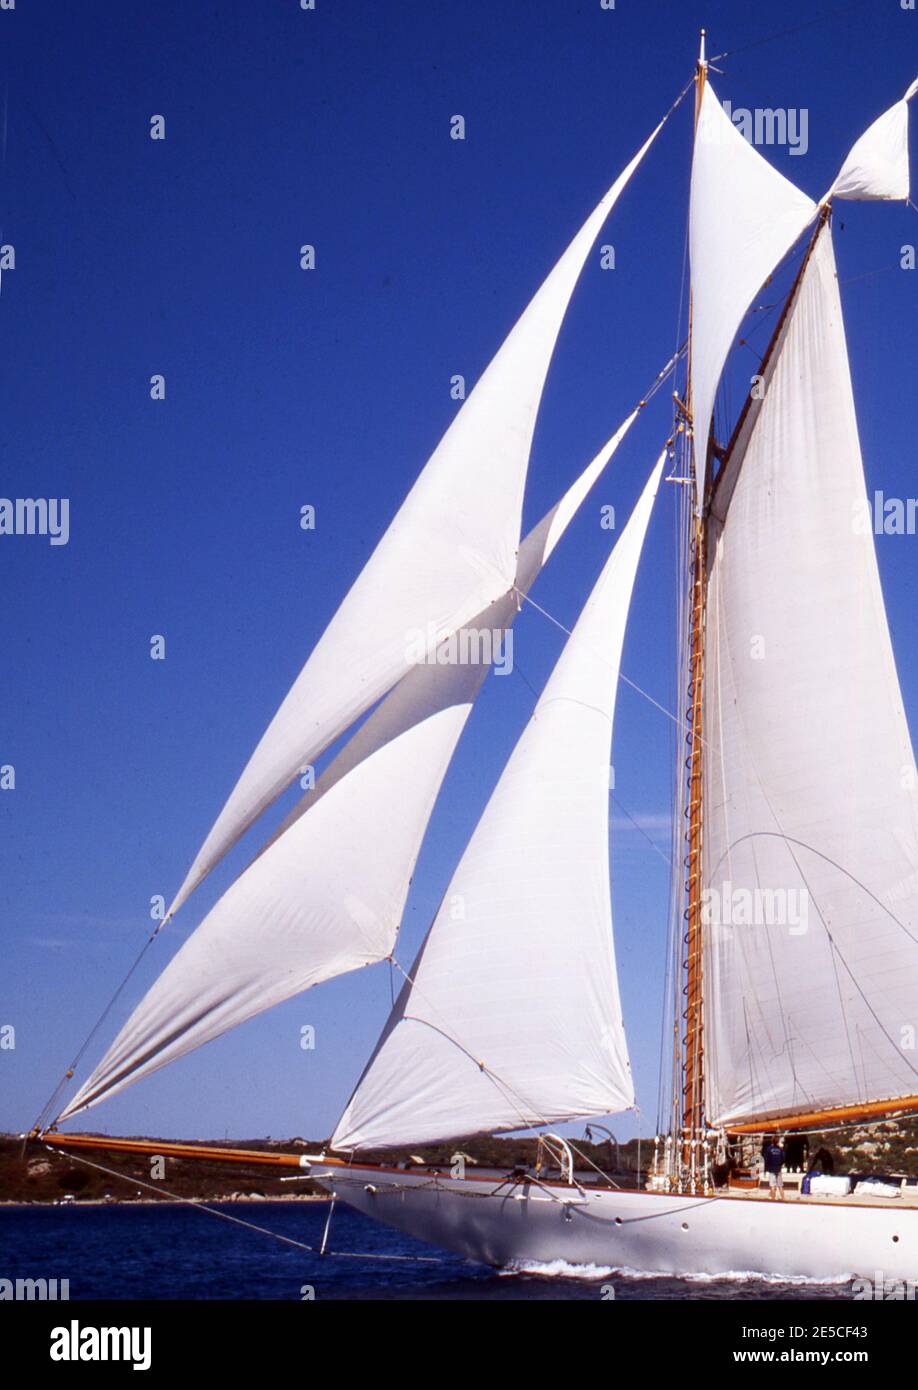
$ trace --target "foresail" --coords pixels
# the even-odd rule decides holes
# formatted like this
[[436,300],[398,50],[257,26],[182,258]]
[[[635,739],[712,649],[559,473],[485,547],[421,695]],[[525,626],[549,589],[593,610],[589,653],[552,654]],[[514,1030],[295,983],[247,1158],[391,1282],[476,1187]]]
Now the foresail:
[[826,197],[859,200],[908,200],[910,191],[908,136],[908,102],[918,89],[917,80],[909,89],[904,98],[880,116],[855,143]]
[[704,86],[695,140],[692,174],[689,233],[692,291],[691,397],[699,509],[703,498],[704,474],[716,390],[732,342],[753,297],[815,215],[816,204],[771,166],[747,141],[725,113],[708,80]]
[[314,789],[303,796],[281,824],[269,844],[309,809],[324,792],[378,747],[419,720],[448,705],[465,705],[468,711],[495,657],[504,658],[504,639],[515,618],[520,605],[582,503],[613,456],[639,413],[635,408],[560,499],[521,542],[514,587],[439,648],[426,663],[414,665],[373,712],[320,777]]
[[475,697],[493,661],[504,660],[506,637],[522,601],[585,496],[615,452],[639,412],[633,411],[554,507],[526,537],[520,548],[515,585],[458,635],[456,649],[439,648],[430,661],[413,666],[339,753],[310,793],[301,799],[260,855],[236,881],[190,937],[138,1005],[104,1057],[60,1117],[66,1119],[293,995],[335,976],[384,959],[393,949],[413,871],[437,794]]
[[764,396],[742,455],[729,460],[710,518],[705,684],[704,958],[706,1119],[712,1125],[918,1093],[918,1058],[910,1041],[918,988],[918,783],[879,581],[856,422],[830,228],[819,233],[766,378]]
[[608,778],[615,697],[623,636],[636,569],[663,463],[662,455],[627,527],[610,558],[501,777],[468,846],[376,1050],[336,1130],[333,1147],[354,1149],[440,1139],[475,1131],[498,1131],[621,1110],[633,1105],[633,1088],[622,1021],[612,935],[608,838]]
[[508,590],[514,584],[524,483],[536,417],[549,364],[574,287],[601,226],[664,122],[660,123],[600,202],[528,306],[470,394],[268,726],[191,867],[168,912],[171,916],[248,828],[306,766],[398,682],[411,664],[414,635],[424,633],[426,655]]
[[[328,978],[378,961],[390,953],[401,918],[406,888],[402,866],[412,862],[448,759],[465,714],[461,707],[450,707],[414,726],[376,751],[358,767],[358,796],[350,779],[343,779],[236,881],[179,950],[134,1011],[97,1068],[58,1118],[62,1121],[184,1055],[249,1018]],[[430,799],[403,789],[416,767]]]

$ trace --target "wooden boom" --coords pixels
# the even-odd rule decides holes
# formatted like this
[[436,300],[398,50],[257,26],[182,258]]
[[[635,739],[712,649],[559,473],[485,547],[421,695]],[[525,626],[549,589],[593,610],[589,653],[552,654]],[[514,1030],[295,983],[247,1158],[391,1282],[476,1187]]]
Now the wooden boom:
[[62,1134],[51,1131],[41,1136],[42,1141],[56,1148],[68,1150],[103,1149],[122,1154],[150,1155],[206,1161],[225,1162],[298,1168],[308,1166],[305,1154],[283,1153],[197,1144],[114,1138],[102,1135]]
[[791,1114],[764,1115],[724,1126],[728,1134],[753,1134],[769,1131],[791,1131],[803,1128],[816,1128],[837,1123],[852,1123],[861,1120],[880,1119],[918,1110],[918,1094],[898,1098],[856,1103],[851,1105]]

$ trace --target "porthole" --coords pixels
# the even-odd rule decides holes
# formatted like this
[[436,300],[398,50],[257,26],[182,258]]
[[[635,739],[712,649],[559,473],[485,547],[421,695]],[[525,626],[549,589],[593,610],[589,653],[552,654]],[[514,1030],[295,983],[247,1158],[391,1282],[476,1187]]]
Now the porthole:
[[899,1239],[899,1235],[893,1235],[892,1238],[893,1243],[898,1243]]
[[683,1221],[682,1226],[682,1230],[684,1231],[688,1231],[689,1227],[688,1223]]
[[619,1227],[622,1223],[622,1218],[620,1217],[616,1217],[615,1219],[615,1223],[614,1224]]

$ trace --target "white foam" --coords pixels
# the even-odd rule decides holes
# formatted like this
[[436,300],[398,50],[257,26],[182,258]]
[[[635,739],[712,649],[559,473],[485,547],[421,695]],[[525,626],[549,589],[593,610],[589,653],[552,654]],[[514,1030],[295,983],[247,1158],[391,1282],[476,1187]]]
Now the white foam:
[[711,1283],[722,1281],[760,1283],[768,1285],[831,1286],[850,1283],[856,1276],[849,1274],[818,1278],[809,1276],[768,1274],[754,1271],[725,1271],[714,1273],[680,1273],[662,1270],[640,1270],[626,1266],[600,1266],[593,1264],[573,1264],[560,1259],[548,1262],[528,1261],[512,1261],[499,1270],[501,1276],[525,1275],[552,1278],[591,1280],[606,1279],[613,1275],[632,1280],[676,1279],[688,1282]]
[[527,1261],[514,1261],[509,1263],[499,1271],[501,1275],[533,1275],[542,1277],[593,1280],[608,1278],[615,1271],[610,1267],[600,1266],[593,1264],[570,1264],[560,1258],[549,1262]]
[[612,1272],[622,1277],[635,1280],[668,1278],[693,1282],[706,1283],[722,1281],[762,1283],[780,1285],[807,1285],[820,1286],[839,1285],[851,1282],[856,1276],[850,1273],[828,1277],[816,1277],[797,1275],[769,1274],[753,1271],[720,1271],[716,1273],[686,1273],[660,1270],[656,1271],[639,1270],[625,1266],[615,1268]]

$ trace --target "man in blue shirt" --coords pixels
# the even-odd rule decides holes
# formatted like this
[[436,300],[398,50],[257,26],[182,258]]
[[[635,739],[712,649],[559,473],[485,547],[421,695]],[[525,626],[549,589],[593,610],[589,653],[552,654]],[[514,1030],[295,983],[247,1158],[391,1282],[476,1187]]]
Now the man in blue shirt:
[[776,1136],[771,1136],[762,1151],[765,1173],[768,1181],[770,1199],[783,1198],[783,1169],[785,1153],[782,1145]]

